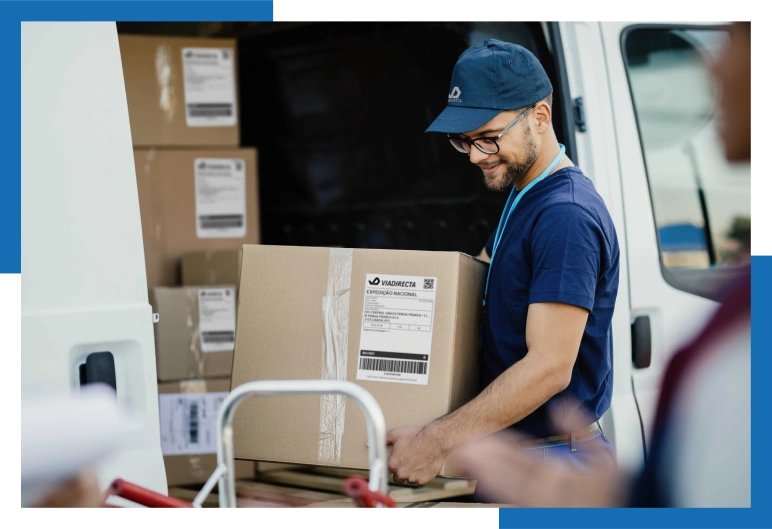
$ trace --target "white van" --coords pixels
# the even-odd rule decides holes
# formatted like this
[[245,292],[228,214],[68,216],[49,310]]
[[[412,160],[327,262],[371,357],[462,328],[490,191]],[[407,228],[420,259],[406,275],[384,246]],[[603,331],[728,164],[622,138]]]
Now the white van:
[[[267,243],[446,249],[431,246],[444,238],[475,254],[494,228],[506,195],[491,198],[464,175],[458,178],[460,193],[452,194],[461,163],[452,149],[422,131],[444,106],[452,66],[462,50],[492,37],[519,43],[533,50],[553,80],[555,129],[570,158],[590,177],[613,215],[621,248],[620,286],[614,318],[614,389],[611,407],[601,421],[623,468],[635,468],[644,459],[663,371],[672,353],[696,331],[716,305],[719,289],[750,260],[750,168],[727,165],[716,131],[717,93],[707,65],[728,37],[725,25],[564,22],[563,23],[373,24],[358,32],[356,24],[218,24],[220,37],[239,37],[242,145],[256,145],[261,152],[262,240]],[[144,288],[140,223],[117,37],[113,24],[53,24],[23,27],[22,180],[23,184],[22,397],[40,391],[65,391],[79,387],[78,374],[86,352],[116,349],[115,368],[119,396],[132,410],[134,433],[102,478],[120,475],[159,490],[165,490],[158,435],[151,311]],[[163,34],[171,24],[122,24],[118,31]],[[370,197],[394,196],[394,203],[353,202],[345,185]],[[477,220],[458,228],[462,211],[480,212]],[[310,198],[286,208],[275,197],[304,197]],[[49,98],[48,89],[72,99],[64,106]],[[74,84],[103,87],[93,98]],[[371,86],[375,101],[356,105]],[[77,70],[61,68],[70,53]],[[430,80],[421,74],[429,67],[440,73]],[[432,182],[430,168],[444,180]],[[417,119],[405,123],[403,110]],[[415,158],[400,160],[403,150]]]

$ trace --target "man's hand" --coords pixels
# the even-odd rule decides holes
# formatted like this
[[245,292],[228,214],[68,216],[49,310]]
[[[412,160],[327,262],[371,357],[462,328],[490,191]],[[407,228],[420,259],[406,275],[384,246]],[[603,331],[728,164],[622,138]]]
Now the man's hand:
[[397,483],[402,483],[406,481],[411,484],[424,485],[436,477],[442,466],[446,456],[439,440],[433,438],[426,428],[398,428],[387,431],[386,442],[392,446],[392,451],[388,461],[388,471],[393,474],[393,480]]

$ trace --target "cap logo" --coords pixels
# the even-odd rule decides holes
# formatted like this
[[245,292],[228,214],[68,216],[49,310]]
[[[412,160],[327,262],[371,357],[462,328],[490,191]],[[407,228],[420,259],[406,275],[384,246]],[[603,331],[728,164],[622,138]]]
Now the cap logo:
[[462,102],[460,98],[461,92],[460,87],[456,86],[449,95],[448,98],[448,102],[451,102],[458,103]]

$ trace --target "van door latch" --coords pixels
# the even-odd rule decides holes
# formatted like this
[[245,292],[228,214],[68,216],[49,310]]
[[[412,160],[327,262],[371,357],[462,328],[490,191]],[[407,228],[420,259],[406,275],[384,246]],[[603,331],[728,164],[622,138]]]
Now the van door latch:
[[582,97],[578,97],[573,100],[573,104],[574,122],[576,130],[580,132],[586,132],[587,129],[586,124],[584,106]]

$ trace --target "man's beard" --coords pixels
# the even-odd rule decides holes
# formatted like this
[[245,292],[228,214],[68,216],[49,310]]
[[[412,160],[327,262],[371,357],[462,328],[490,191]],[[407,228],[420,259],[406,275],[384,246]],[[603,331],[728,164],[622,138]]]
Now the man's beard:
[[483,173],[485,180],[486,187],[491,190],[496,191],[502,191],[512,185],[517,185],[523,178],[526,173],[537,159],[539,153],[529,128],[525,126],[524,139],[522,144],[524,150],[523,159],[519,161],[514,160],[510,161],[504,158],[500,158],[501,163],[505,164],[506,168],[504,175],[500,176],[494,175],[487,175]]

